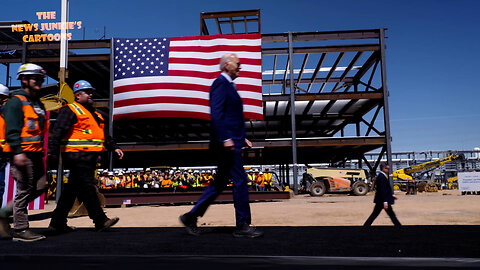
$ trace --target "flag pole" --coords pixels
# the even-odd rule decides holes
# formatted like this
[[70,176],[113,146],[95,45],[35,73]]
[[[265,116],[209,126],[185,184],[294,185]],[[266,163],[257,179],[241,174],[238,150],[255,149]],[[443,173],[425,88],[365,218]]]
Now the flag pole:
[[[68,61],[68,42],[67,38],[68,28],[67,30],[68,12],[69,0],[61,0],[61,27],[60,50],[60,68],[58,76],[59,78],[60,86],[62,86],[65,81],[66,77],[68,77],[67,69]],[[61,194],[63,180],[63,164],[62,159],[60,154],[59,157],[59,161],[57,173],[57,184],[55,200],[56,200],[57,204]]]

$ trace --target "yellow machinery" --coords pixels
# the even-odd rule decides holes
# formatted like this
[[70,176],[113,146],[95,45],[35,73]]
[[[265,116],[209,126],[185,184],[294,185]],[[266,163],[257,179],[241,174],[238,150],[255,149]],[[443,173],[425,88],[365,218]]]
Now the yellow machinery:
[[362,196],[367,194],[370,188],[369,185],[369,181],[364,170],[358,169],[321,168],[311,168],[310,166],[304,174],[302,179],[301,188],[303,192],[308,192],[312,196],[323,196],[327,192],[349,192],[354,195],[358,196]]
[[48,94],[40,98],[41,101],[44,105],[46,110],[48,111],[52,111],[57,110],[67,103],[71,103],[74,101],[74,97],[72,89],[69,87],[67,83],[63,82],[59,82],[59,92],[56,94]]
[[[454,154],[440,159],[427,162],[415,165],[405,168],[398,170],[393,171],[394,189],[396,190],[401,189],[402,185],[410,181],[414,181],[412,174],[415,173],[419,173],[429,171],[442,166],[446,163],[454,161],[458,159],[462,159],[464,158],[462,154],[458,155]],[[425,182],[422,186],[426,184]],[[422,183],[418,183],[419,185]]]

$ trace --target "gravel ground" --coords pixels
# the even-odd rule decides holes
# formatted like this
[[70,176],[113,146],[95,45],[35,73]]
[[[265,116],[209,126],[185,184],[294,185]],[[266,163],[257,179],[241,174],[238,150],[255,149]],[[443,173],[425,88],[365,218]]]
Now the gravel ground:
[[[312,197],[304,194],[293,196],[288,200],[251,203],[252,217],[253,224],[257,226],[361,226],[373,209],[373,192],[367,195],[359,197],[342,194],[328,194],[322,197]],[[419,193],[415,195],[407,195],[403,192],[397,192],[397,199],[394,209],[402,225],[480,225],[480,195],[462,195],[457,189],[432,193]],[[116,207],[109,207],[105,208],[108,217],[119,216],[121,221],[115,227],[180,227],[178,216],[190,210],[193,205],[144,205],[142,206],[130,206],[126,208]],[[199,219],[199,226],[234,226],[235,222],[233,204],[226,203],[212,205],[204,216]],[[44,228],[48,227],[50,212],[55,208],[55,201],[50,201],[43,210],[37,210],[29,211],[32,228]],[[93,223],[87,216],[69,219],[69,225],[79,227],[93,227]],[[391,225],[389,218],[383,211],[372,225]]]

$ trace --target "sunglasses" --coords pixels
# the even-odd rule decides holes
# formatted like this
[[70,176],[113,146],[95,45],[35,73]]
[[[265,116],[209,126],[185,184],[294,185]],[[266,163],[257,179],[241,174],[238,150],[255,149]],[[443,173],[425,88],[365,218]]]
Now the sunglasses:
[[35,81],[44,82],[45,80],[45,78],[43,77],[31,77],[30,79],[34,80]]

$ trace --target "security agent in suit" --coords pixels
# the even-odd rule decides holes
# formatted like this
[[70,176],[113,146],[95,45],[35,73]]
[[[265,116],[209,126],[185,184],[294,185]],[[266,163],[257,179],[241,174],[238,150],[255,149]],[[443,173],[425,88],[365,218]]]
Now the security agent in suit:
[[373,211],[367,220],[364,225],[366,227],[370,226],[383,209],[386,211],[389,216],[396,227],[401,225],[394,212],[392,206],[397,198],[393,193],[393,191],[388,180],[388,176],[390,168],[388,164],[382,162],[380,165],[380,172],[377,176],[376,181],[376,191],[374,199],[375,206]]
[[255,238],[263,235],[263,233],[250,225],[251,221],[251,216],[248,193],[247,176],[243,167],[243,163],[241,155],[242,148],[246,147],[250,148],[252,145],[250,141],[246,139],[245,132],[245,120],[243,114],[243,105],[242,100],[238,93],[233,80],[237,78],[240,70],[240,62],[238,58],[235,54],[226,54],[221,58],[220,65],[221,74],[213,83],[210,89],[211,124],[212,128],[210,138],[210,148],[217,159],[218,172],[216,177],[204,192],[199,200],[190,212],[180,216],[180,220],[186,228],[188,233],[196,236],[201,233],[197,226],[197,218],[203,216],[209,206],[223,190],[227,184],[230,178],[233,183],[233,188],[234,204],[236,216],[236,229],[232,236],[239,237]]

